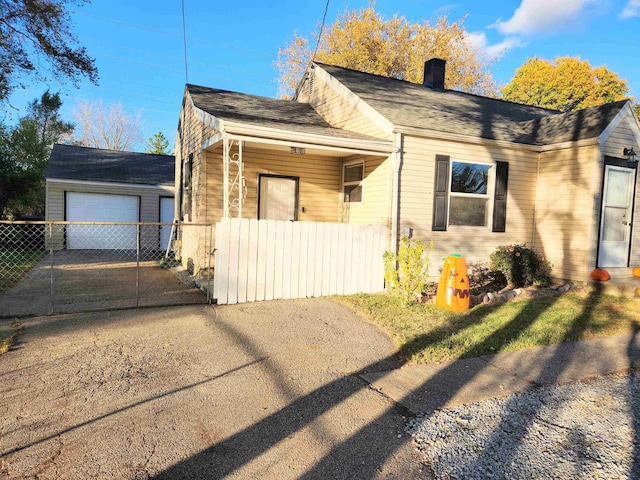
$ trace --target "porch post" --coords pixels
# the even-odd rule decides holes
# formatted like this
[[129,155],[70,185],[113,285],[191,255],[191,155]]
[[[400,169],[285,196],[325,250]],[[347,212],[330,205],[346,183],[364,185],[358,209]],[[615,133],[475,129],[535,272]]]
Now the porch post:
[[230,145],[230,140],[226,134],[223,139],[223,217],[229,217],[229,167]]

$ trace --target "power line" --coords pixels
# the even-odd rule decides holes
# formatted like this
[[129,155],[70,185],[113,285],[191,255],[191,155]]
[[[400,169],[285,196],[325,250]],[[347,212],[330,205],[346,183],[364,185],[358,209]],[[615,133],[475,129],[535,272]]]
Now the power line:
[[182,13],[183,35],[184,55],[185,71],[186,83],[189,84],[188,75],[187,49],[186,27],[185,14],[184,0],[182,0]]
[[316,47],[311,61],[315,61],[316,56],[322,37],[323,31],[325,24],[326,16],[328,11],[330,0],[327,0],[326,3],[325,9],[321,26],[320,31],[316,45]]
[[[165,35],[176,37],[182,37],[183,35],[154,28],[110,18],[73,10],[69,11],[75,14],[98,19],[127,26],[146,30]],[[274,55],[263,52],[215,42],[208,40],[195,37],[187,36],[187,39],[199,42],[213,45],[219,47],[264,56],[270,58]]]

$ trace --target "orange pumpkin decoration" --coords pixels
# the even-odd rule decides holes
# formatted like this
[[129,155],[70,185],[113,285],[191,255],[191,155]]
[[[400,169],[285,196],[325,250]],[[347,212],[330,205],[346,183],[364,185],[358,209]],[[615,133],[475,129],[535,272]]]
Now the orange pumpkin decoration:
[[470,294],[468,274],[466,261],[462,255],[458,254],[450,254],[445,259],[444,265],[437,291],[436,298],[436,305],[442,308],[455,312],[459,312],[469,309],[470,301]]
[[632,273],[633,277],[637,277],[636,278],[640,277],[640,267],[635,267],[634,269],[633,267]]
[[610,279],[610,275],[608,271],[604,269],[600,269],[596,268],[591,273],[591,278],[596,281],[606,281]]

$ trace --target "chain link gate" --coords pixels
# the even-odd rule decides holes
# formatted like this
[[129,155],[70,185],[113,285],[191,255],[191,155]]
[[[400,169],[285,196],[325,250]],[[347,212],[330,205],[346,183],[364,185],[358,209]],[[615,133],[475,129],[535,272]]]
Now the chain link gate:
[[211,301],[208,285],[211,279],[213,229],[212,225],[196,224],[86,222],[0,222],[0,317],[9,317],[138,307],[206,303]]

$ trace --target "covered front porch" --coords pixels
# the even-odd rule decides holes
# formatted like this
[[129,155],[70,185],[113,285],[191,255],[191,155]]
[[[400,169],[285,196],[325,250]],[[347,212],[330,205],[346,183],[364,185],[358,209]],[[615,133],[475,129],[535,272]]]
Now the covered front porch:
[[206,222],[216,222],[223,218],[237,218],[293,221],[389,224],[390,177],[392,173],[389,158],[393,151],[392,142],[377,140],[347,139],[316,135],[288,135],[284,132],[268,137],[260,137],[248,132],[217,134],[206,141],[202,148],[205,156],[206,210]]

